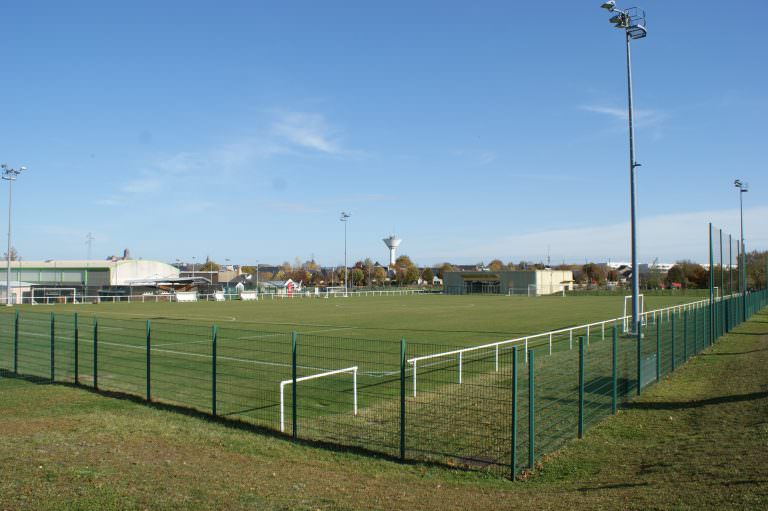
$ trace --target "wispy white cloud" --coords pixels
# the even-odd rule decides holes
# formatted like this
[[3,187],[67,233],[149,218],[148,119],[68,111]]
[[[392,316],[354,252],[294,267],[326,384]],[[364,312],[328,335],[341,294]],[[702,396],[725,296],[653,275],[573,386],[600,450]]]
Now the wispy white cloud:
[[338,154],[341,150],[336,139],[336,130],[330,126],[323,115],[303,112],[282,113],[272,126],[272,132],[277,136],[301,148],[314,150],[330,154]]
[[[628,112],[626,107],[618,107],[607,105],[590,104],[588,105],[581,105],[579,108],[584,111],[605,115],[613,118],[617,120],[628,121]],[[666,112],[656,109],[635,109],[634,114],[634,119],[638,124],[651,125],[657,125],[663,122],[669,116]]]
[[114,194],[95,200],[98,205],[115,206],[125,202],[121,195],[139,196],[156,194],[163,191],[193,186],[195,190],[201,189],[200,182],[208,181],[212,172],[220,177],[224,174],[236,175],[246,170],[251,171],[257,163],[281,155],[299,155],[306,157],[311,154],[354,155],[352,151],[343,151],[336,137],[336,131],[321,113],[287,112],[282,111],[270,115],[261,127],[254,130],[254,134],[238,138],[201,151],[182,151],[155,159],[117,185]]
[[123,193],[136,194],[142,194],[156,192],[162,188],[163,183],[161,179],[157,177],[145,176],[140,178],[130,181],[122,185],[121,190]]

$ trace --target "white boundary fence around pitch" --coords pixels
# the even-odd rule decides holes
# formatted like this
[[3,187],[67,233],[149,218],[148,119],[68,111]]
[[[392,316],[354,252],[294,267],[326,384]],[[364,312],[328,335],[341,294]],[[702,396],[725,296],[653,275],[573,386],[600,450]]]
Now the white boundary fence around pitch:
[[[302,377],[296,378],[295,382],[298,383],[304,381],[345,373],[352,373],[353,377],[353,412],[356,417],[358,413],[358,402],[357,379],[358,366],[353,366],[351,367],[324,372]],[[285,427],[284,398],[284,392],[285,386],[294,383],[293,379],[280,381],[280,431],[284,433]]]
[[[527,364],[529,344],[535,341],[545,341],[548,345],[550,356],[552,352],[554,335],[568,334],[569,340],[569,349],[573,348],[574,333],[586,331],[586,341],[589,345],[590,333],[600,331],[601,339],[605,339],[605,331],[606,325],[618,324],[627,320],[627,316],[620,317],[546,332],[532,335],[438,353],[418,356],[407,359],[406,362],[411,365],[412,377],[413,397],[417,395],[417,370],[419,366],[424,367],[443,364],[453,358],[457,359],[457,383],[462,384],[462,371],[465,355],[480,352],[494,351],[494,358],[495,370],[499,371],[499,352],[501,347],[505,347],[510,345],[523,346],[525,353],[523,360]],[[649,320],[654,323],[659,320],[663,320],[665,316],[668,321],[674,313],[703,308],[710,303],[710,299],[705,299],[648,311],[641,314],[641,320],[645,325]],[[724,298],[718,297],[714,302],[720,302]],[[725,297],[738,296],[736,293]]]
[[[190,301],[242,301],[308,299],[351,297],[388,296],[399,296],[423,294],[434,294],[432,290],[418,289],[404,289],[400,290],[351,290],[346,293],[339,291],[330,292],[296,291],[290,294],[247,291],[240,293],[226,293],[218,291],[209,294],[197,293],[197,300],[178,300],[176,294],[152,294],[130,295],[83,295],[79,294],[41,297],[34,299],[30,297],[25,297],[21,300],[21,304],[43,305],[97,303],[117,303],[121,302],[134,303],[144,303]],[[243,298],[242,294],[249,295]]]

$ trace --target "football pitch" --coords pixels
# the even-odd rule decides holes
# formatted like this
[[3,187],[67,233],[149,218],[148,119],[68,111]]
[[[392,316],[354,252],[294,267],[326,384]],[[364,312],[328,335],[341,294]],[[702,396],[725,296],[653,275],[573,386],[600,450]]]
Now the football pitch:
[[[533,298],[527,297],[483,295],[426,295],[309,299],[263,299],[257,302],[129,303],[38,306],[21,306],[22,311],[69,313],[77,312],[84,318],[92,317],[120,320],[137,320],[186,325],[216,325],[226,328],[232,327],[243,330],[298,333],[397,341],[404,337],[408,342],[426,343],[451,347],[462,347],[491,342],[618,317],[623,314],[623,296],[549,296]],[[693,301],[701,298],[674,296],[647,296],[645,306],[647,310]]]
[[[261,300],[257,302],[133,303],[19,306],[17,326],[13,314],[0,314],[0,368],[26,375],[89,386],[181,406],[291,434],[301,438],[338,443],[396,455],[400,444],[401,418],[407,415],[409,454],[420,459],[440,459],[448,454],[458,460],[489,460],[502,466],[509,461],[509,446],[496,440],[508,437],[509,416],[512,351],[508,346],[500,353],[484,349],[466,354],[463,359],[450,356],[418,363],[418,384],[414,365],[400,365],[407,359],[621,317],[624,300],[622,296],[541,297],[412,295],[402,296]],[[537,377],[551,385],[567,382],[561,389],[543,390],[536,399],[552,401],[547,413],[573,409],[572,387],[577,370],[573,363],[574,333],[556,336],[554,352],[543,349],[537,361]],[[646,311],[693,301],[694,297],[646,297]],[[609,361],[610,342],[597,342],[610,338],[610,326],[594,335],[592,353]],[[634,354],[635,341],[630,338],[620,344],[621,354]],[[478,434],[477,421],[491,421]],[[408,393],[404,412],[401,392]],[[406,353],[401,353],[401,339],[405,339]]]

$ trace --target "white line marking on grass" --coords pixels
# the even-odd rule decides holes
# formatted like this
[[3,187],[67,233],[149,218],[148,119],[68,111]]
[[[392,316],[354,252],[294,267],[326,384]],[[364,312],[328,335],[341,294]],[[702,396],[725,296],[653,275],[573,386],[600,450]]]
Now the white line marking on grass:
[[211,343],[210,338],[205,340],[197,341],[188,341],[172,342],[157,344],[152,343],[152,349],[157,348],[155,347],[173,346],[181,344],[186,345],[190,344]]
[[347,330],[352,330],[357,329],[357,327],[345,326],[347,327],[342,327],[323,329],[310,331],[300,332],[302,331],[296,333],[300,334],[308,334],[323,333],[332,331]]
[[[217,321],[224,321],[233,322],[237,321],[237,318],[233,316],[221,316],[217,317],[195,316],[191,319],[189,315],[180,316],[170,315],[162,313],[151,313],[153,314],[143,313],[115,312],[114,311],[104,312],[93,312],[93,316],[81,316],[81,320],[87,317],[92,317],[98,319],[109,319],[110,316],[116,315],[129,316],[135,318],[156,318],[159,320],[165,319],[178,320],[190,320],[190,319],[216,322]],[[102,328],[100,324],[99,328]]]
[[237,340],[252,340],[271,337],[275,337],[289,334],[287,333],[282,333],[276,332],[274,333],[259,334],[243,336],[235,338]]

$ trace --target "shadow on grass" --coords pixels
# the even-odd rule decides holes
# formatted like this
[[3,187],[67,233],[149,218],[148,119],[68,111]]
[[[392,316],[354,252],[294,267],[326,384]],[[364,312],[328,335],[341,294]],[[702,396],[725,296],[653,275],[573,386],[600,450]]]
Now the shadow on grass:
[[684,402],[652,402],[626,403],[623,408],[630,409],[659,410],[672,410],[696,408],[710,405],[757,400],[758,399],[768,398],[768,391],[762,391],[745,394],[741,394],[726,396],[721,396],[707,399]]
[[583,492],[604,490],[617,489],[621,489],[639,487],[648,486],[650,483],[645,482],[641,483],[622,483],[602,485],[590,487],[584,487],[578,488],[578,491]]
[[[761,352],[768,351],[768,348],[764,348],[762,349],[758,349],[739,352],[726,352],[708,353],[704,353],[700,355],[701,357],[722,356],[731,356],[744,355],[748,354]],[[763,335],[761,334],[753,334],[756,335]]]
[[[216,415],[193,408],[156,401],[148,401],[142,397],[122,392],[98,389],[88,386],[71,382],[53,382],[48,378],[14,373],[8,370],[0,369],[0,378],[30,382],[41,385],[53,385],[86,391],[101,396],[142,405],[159,410],[178,414],[216,424],[228,428],[240,431],[245,431],[282,440],[290,441],[296,444],[341,453],[350,453],[407,465],[444,468],[467,472],[477,472],[477,467],[492,465],[485,460],[479,460],[471,458],[461,458],[466,466],[422,460],[403,459],[399,457],[371,449],[360,447],[344,445],[326,441],[296,438],[269,428],[226,416]],[[445,455],[450,458],[457,459],[455,456]]]

